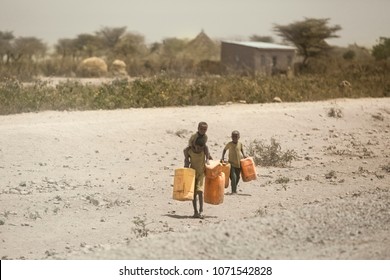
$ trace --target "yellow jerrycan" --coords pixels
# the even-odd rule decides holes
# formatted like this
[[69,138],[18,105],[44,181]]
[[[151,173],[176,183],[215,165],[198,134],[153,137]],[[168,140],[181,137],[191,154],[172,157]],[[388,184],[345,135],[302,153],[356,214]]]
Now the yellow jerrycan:
[[174,200],[185,201],[189,200],[193,200],[194,195],[195,179],[195,170],[191,168],[176,168],[174,174],[173,197]]
[[247,182],[258,179],[257,178],[257,177],[255,165],[252,157],[248,157],[240,160],[241,168],[241,172],[242,180],[245,182]]
[[224,200],[225,179],[225,175],[223,172],[219,172],[221,173],[215,178],[211,178],[207,177],[205,179],[204,200],[205,203],[217,205],[222,204]]

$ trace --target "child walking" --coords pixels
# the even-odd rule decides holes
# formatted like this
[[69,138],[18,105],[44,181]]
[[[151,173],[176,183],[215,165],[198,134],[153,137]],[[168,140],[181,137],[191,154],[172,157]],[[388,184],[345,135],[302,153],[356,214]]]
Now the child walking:
[[[188,146],[184,150],[184,167],[189,167],[195,169],[195,186],[193,202],[194,215],[192,216],[195,218],[203,218],[203,194],[204,188],[205,168],[205,164],[209,165],[209,159],[211,159],[209,152],[208,146],[206,145],[208,138],[206,134],[209,125],[205,122],[200,122],[198,125],[198,131],[189,138]],[[199,201],[199,212],[197,206],[197,198]]]
[[224,162],[224,158],[227,151],[229,152],[228,159],[229,164],[230,163],[231,167],[230,172],[231,188],[232,194],[236,194],[238,185],[240,178],[241,169],[240,160],[247,157],[244,153],[243,147],[242,143],[238,141],[240,138],[240,134],[238,130],[234,130],[231,135],[232,141],[226,144],[225,148],[223,150],[222,155],[221,162]]

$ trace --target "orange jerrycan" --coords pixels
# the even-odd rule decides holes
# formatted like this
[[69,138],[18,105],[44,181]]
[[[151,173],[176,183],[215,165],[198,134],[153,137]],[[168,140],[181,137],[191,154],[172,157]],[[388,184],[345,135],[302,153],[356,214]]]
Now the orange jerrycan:
[[231,163],[225,162],[223,163],[222,164],[222,171],[225,175],[225,188],[228,188],[229,184],[230,174],[231,165],[229,164]]
[[241,168],[241,173],[242,179],[244,182],[248,182],[254,180],[258,179],[257,178],[255,165],[252,157],[248,157],[240,160]]
[[206,163],[205,168],[205,177],[208,178],[214,179],[214,178],[218,177],[218,176],[222,171],[222,166],[220,162],[216,160],[209,160],[209,164],[207,165]]
[[205,179],[204,200],[205,203],[217,205],[222,204],[224,200],[225,179],[225,175],[223,172],[219,172],[221,173],[215,178],[211,178],[207,177]]
[[182,201],[193,200],[194,195],[195,179],[195,170],[191,168],[179,168],[175,169],[174,177],[173,194],[173,199],[176,200]]

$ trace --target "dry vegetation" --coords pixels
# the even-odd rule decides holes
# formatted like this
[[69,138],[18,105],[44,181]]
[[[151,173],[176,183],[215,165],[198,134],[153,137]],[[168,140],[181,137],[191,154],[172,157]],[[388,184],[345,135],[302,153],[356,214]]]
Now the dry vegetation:
[[[70,79],[57,83],[53,80],[38,80],[32,83],[23,83],[16,79],[3,79],[0,83],[0,114],[9,114],[50,110],[84,110],[138,108],[201,105],[215,105],[230,102],[261,103],[271,102],[276,96],[285,102],[312,101],[346,97],[350,98],[371,97],[385,97],[389,95],[390,82],[389,73],[373,74],[369,76],[360,76],[351,82],[353,86],[347,91],[341,90],[338,86],[340,79],[337,75],[322,76],[318,75],[304,75],[288,79],[284,77],[269,77],[259,76],[255,77],[241,76],[204,76],[191,79],[163,74],[148,78],[103,80],[98,83],[84,83],[77,79]],[[330,116],[338,118],[343,116],[337,108],[332,108],[329,112]]]

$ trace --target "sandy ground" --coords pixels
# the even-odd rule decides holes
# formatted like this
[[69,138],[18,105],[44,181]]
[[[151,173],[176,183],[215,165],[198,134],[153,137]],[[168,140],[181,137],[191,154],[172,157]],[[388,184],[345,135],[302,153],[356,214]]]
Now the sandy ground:
[[[337,100],[305,103],[235,104],[207,107],[161,108],[74,112],[45,112],[0,116],[0,259],[7,259],[390,259],[390,98],[373,99]],[[173,175],[176,168],[183,166],[182,151],[191,133],[195,132],[198,121],[208,121],[209,150],[214,158],[219,159],[225,143],[230,140],[230,132],[236,129],[241,132],[241,140],[246,147],[256,139],[270,145],[270,139],[274,138],[281,144],[282,150],[294,149],[300,157],[287,168],[265,167],[257,166],[258,180],[240,184],[238,196],[228,195],[230,188],[226,192],[223,203],[219,205],[205,204],[205,219],[193,219],[192,203],[172,200]],[[342,118],[329,117],[328,113],[332,108],[342,110]]]

